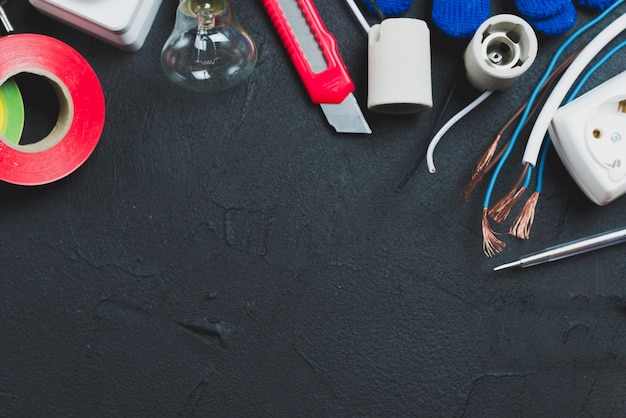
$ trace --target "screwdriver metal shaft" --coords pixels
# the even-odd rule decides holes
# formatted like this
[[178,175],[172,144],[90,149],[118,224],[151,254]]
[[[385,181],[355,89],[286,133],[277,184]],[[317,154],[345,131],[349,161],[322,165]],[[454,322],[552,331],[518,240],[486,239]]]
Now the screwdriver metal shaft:
[[569,257],[602,248],[621,243],[626,241],[626,228],[620,228],[614,230],[558,245],[553,247],[548,248],[540,252],[528,255],[516,261],[499,266],[494,268],[494,271],[502,270],[514,267],[519,267],[524,268]]

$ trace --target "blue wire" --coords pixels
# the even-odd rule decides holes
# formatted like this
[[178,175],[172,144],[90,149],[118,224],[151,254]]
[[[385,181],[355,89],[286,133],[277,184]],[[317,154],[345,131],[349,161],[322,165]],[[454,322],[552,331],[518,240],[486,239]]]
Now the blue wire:
[[[601,67],[618,52],[626,46],[626,39],[613,48],[603,56],[585,73],[566,99],[565,103],[568,103],[572,101],[577,97],[579,92],[595,72]],[[543,148],[539,164],[539,168],[537,178],[536,191],[541,193],[543,185],[543,175],[546,158],[551,142],[549,135]]]
[[554,69],[558,60],[565,50],[582,34],[600,21],[626,0],[618,0],[595,18],[584,25],[573,33],[558,49],[549,64],[544,74],[541,79],[537,84],[530,97],[527,105],[524,111],[508,145],[495,168],[486,191],[483,203],[483,208],[488,208],[495,185],[499,174],[511,153],[517,139],[520,134],[533,106],[539,95],[541,88],[545,83]]

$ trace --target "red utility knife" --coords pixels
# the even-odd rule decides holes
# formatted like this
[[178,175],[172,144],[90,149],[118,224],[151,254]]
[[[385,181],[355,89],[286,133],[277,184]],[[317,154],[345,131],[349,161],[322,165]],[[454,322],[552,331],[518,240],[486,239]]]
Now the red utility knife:
[[353,94],[354,85],[338,52],[336,40],[326,29],[312,0],[261,0],[265,7],[273,23],[313,102],[320,105],[328,121],[340,133],[372,133]]

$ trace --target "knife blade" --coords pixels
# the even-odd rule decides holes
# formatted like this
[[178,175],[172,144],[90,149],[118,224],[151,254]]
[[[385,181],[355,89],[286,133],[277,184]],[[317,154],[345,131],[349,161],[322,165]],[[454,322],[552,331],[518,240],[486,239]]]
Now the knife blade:
[[320,105],[329,123],[339,133],[372,133],[353,94],[354,86],[346,67],[339,54],[336,40],[326,28],[312,0],[261,0],[267,11],[299,75],[313,102]]

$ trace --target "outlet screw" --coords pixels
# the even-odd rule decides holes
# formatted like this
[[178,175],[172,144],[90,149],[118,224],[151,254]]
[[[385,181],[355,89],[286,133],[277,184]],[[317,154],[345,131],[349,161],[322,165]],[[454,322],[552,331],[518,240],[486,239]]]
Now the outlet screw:
[[615,143],[616,143],[621,141],[621,135],[618,133],[616,132],[611,135],[611,141]]

